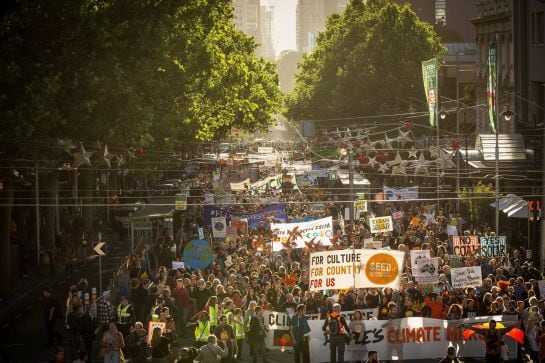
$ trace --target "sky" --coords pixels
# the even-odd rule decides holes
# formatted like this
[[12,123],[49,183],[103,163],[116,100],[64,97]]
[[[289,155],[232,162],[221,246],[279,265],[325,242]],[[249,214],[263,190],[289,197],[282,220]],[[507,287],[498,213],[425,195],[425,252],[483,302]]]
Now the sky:
[[269,5],[274,6],[274,34],[273,45],[277,56],[284,50],[289,50],[287,49],[296,50],[296,12],[297,0],[261,0],[262,5]]

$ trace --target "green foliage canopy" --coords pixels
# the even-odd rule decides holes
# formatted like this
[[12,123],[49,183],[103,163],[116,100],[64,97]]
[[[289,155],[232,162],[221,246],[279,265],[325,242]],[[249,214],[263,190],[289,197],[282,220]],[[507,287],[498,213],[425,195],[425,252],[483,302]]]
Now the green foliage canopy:
[[441,45],[430,24],[420,21],[408,5],[399,6],[392,0],[352,0],[343,15],[334,15],[328,19],[325,31],[319,35],[315,50],[309,55],[305,55],[296,78],[295,90],[286,99],[286,117],[296,120],[347,117],[378,114],[380,110],[393,107],[397,97],[414,97],[423,98],[424,93],[422,83],[421,62],[434,56],[440,56],[446,51]]

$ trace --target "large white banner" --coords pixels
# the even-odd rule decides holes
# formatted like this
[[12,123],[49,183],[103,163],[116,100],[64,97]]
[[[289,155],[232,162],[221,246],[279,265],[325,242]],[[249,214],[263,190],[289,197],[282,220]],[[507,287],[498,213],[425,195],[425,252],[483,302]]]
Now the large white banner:
[[[457,320],[442,320],[416,317],[393,320],[379,320],[357,321],[357,328],[351,330],[350,340],[345,351],[345,361],[360,361],[366,359],[368,351],[378,351],[380,360],[393,360],[404,361],[413,359],[426,360],[434,360],[444,357],[448,346],[454,346],[457,350],[459,357],[472,357],[479,358],[485,356],[485,341],[480,335],[474,334],[469,340],[465,340],[457,327],[462,323],[470,323],[481,324],[493,318],[498,321],[507,321],[510,317],[494,316],[487,316],[469,319]],[[310,341],[311,363],[329,362],[329,346],[322,330],[324,320],[310,320],[309,324],[311,329]],[[504,340],[509,349],[510,358],[515,359],[517,355],[516,341],[504,335]],[[349,321],[349,325],[354,323]]]
[[482,279],[481,266],[471,266],[473,267],[452,268],[451,270],[452,288],[458,288],[477,287],[482,286]]
[[387,250],[350,249],[342,250],[318,252],[310,254],[310,259],[309,276],[310,280],[309,285],[311,291],[316,291],[336,289],[384,287],[390,287],[396,289],[399,287],[399,282],[403,267],[404,252]]
[[333,238],[333,222],[332,217],[328,217],[312,221],[293,223],[271,223],[271,230],[276,236],[273,242],[273,251],[281,251],[284,247],[281,242],[287,243],[288,239],[296,244],[295,248],[305,248],[305,242],[310,242],[312,239],[314,244],[319,243],[326,246],[332,245],[330,239]]
[[386,196],[388,200],[413,200],[418,199],[418,194],[419,190],[418,186],[413,187],[401,188],[394,188],[383,186],[383,191]]
[[392,218],[391,216],[386,216],[382,217],[373,217],[369,218],[370,229],[371,233],[376,233],[393,231],[393,227]]

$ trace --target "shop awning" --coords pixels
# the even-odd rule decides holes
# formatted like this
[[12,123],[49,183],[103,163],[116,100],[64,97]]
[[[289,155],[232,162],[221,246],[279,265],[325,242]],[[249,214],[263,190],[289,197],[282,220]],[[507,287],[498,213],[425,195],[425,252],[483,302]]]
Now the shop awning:
[[[528,218],[529,216],[528,203],[529,202],[513,194],[508,194],[506,197],[500,198],[498,202],[500,211],[504,212],[508,217],[515,218]],[[496,203],[494,202],[489,205],[494,208],[496,207]]]
[[168,197],[154,198],[147,204],[143,204],[141,208],[136,211],[133,215],[132,219],[141,219],[160,218],[167,217],[171,215],[175,208],[175,196],[170,196]]

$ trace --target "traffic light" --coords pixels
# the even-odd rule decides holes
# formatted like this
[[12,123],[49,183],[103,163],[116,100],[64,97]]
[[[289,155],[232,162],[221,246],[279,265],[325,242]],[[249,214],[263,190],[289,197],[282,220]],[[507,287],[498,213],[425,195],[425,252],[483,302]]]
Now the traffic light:
[[529,214],[529,218],[531,221],[536,220],[540,220],[541,218],[541,213],[540,200],[531,200],[528,202]]

